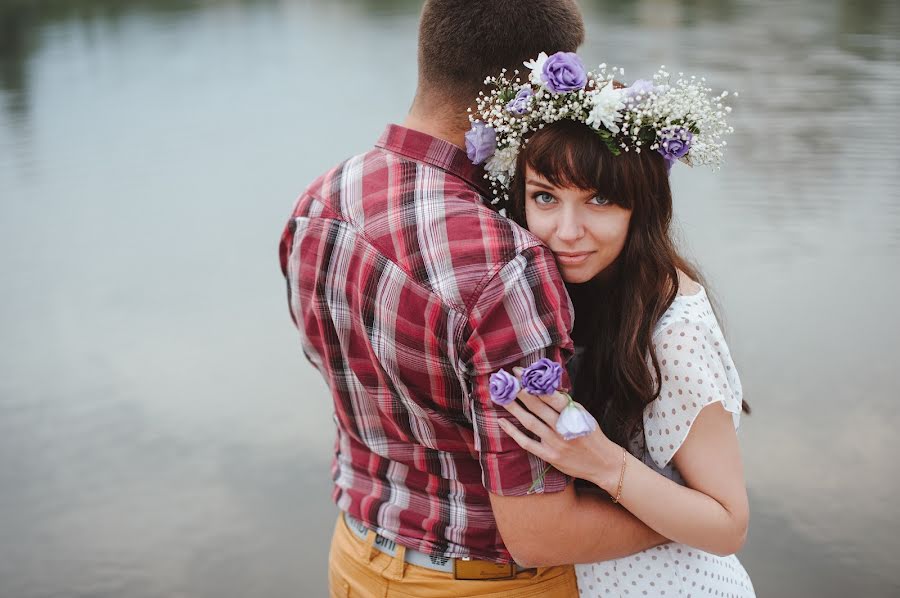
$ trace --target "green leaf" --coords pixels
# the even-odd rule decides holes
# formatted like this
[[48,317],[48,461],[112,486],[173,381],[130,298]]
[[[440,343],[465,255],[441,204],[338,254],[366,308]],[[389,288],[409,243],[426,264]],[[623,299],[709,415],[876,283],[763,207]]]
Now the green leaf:
[[611,138],[603,139],[611,153],[615,156],[621,155],[621,151],[616,143],[615,139]]
[[515,98],[517,92],[510,87],[506,87],[500,89],[499,99],[505,104],[509,102]]

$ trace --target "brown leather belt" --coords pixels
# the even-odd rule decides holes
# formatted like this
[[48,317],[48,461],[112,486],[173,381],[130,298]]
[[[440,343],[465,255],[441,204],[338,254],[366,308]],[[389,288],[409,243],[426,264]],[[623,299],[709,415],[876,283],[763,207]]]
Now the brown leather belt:
[[[403,558],[407,563],[450,574],[457,580],[495,580],[514,579],[518,573],[531,570],[520,567],[514,563],[497,563],[489,561],[465,557],[455,558],[439,556],[435,557],[426,553],[407,547]],[[367,539],[369,529],[367,525],[344,512],[344,518],[348,528],[352,533],[363,541]],[[380,551],[393,557],[397,555],[397,543],[376,533],[373,546]]]

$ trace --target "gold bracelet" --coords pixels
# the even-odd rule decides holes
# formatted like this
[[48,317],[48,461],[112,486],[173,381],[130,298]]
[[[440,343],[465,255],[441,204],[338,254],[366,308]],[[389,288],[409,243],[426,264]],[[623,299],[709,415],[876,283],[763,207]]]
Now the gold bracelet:
[[627,450],[623,448],[623,463],[618,484],[616,495],[612,500],[613,503],[618,503],[621,497],[627,461]]

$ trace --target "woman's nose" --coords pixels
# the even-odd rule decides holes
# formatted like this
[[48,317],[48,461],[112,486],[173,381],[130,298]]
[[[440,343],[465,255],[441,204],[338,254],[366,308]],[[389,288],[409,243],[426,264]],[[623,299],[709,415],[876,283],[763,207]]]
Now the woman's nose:
[[560,215],[560,219],[557,226],[557,237],[562,241],[571,242],[580,239],[584,234],[583,220],[575,209],[564,209]]

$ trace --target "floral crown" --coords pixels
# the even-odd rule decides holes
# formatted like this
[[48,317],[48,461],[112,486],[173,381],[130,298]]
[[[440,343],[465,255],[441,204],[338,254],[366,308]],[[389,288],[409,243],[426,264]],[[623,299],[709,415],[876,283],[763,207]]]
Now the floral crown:
[[469,109],[472,127],[465,135],[468,158],[475,164],[483,164],[495,198],[490,202],[501,208],[506,207],[510,183],[515,173],[518,152],[527,142],[529,134],[561,119],[570,119],[591,126],[615,156],[623,150],[639,152],[644,148],[661,153],[670,169],[676,159],[691,165],[720,165],[726,143],[723,136],[734,131],[724,120],[731,108],[723,105],[727,91],[715,97],[705,85],[705,78],[685,78],[682,72],[673,84],[663,65],[651,80],[638,80],[627,87],[620,87],[614,81],[615,74],[624,75],[624,69],[600,65],[594,73],[586,71],[580,58],[575,53],[559,52],[549,56],[542,52],[536,59],[523,63],[530,71],[528,82],[522,83],[514,70],[512,82],[507,78],[505,69],[499,76],[485,78],[485,84],[494,87],[489,93],[480,92],[474,113]]

